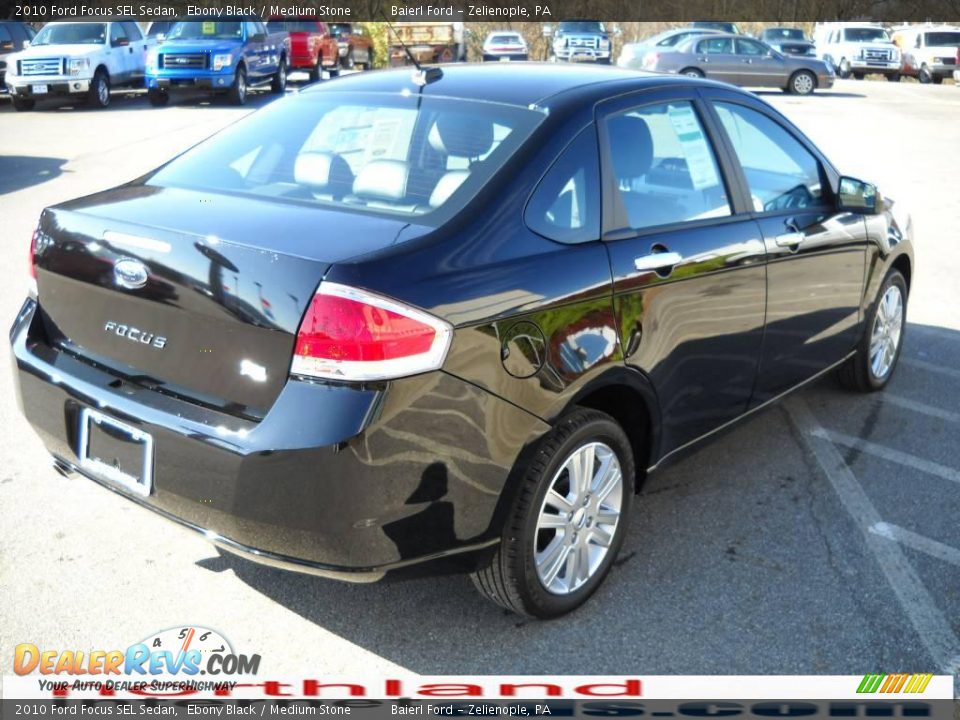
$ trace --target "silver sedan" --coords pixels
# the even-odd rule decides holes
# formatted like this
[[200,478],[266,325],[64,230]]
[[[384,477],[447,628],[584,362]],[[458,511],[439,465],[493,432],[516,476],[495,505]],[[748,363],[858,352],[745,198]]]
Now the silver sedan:
[[680,43],[671,51],[650,53],[644,60],[644,69],[708,78],[746,87],[775,87],[799,95],[810,95],[814,90],[832,87],[835,77],[831,68],[824,62],[815,58],[786,56],[757,40],[730,34],[693,37]]

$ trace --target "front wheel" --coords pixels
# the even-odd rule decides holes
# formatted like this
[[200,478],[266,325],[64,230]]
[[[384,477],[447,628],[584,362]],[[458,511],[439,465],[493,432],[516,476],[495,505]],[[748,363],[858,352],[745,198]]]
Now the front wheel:
[[852,75],[855,80],[863,80],[865,76],[865,73],[861,72],[854,72]]
[[705,77],[704,73],[700,70],[696,68],[690,67],[691,68],[686,68],[679,73],[685,76],[696,78],[701,78]]
[[855,354],[839,368],[838,377],[842,385],[847,389],[860,392],[872,392],[884,388],[894,373],[902,349],[907,303],[907,286],[903,275],[894,268],[887,275],[880,289],[877,299],[867,317],[866,330]]
[[88,96],[88,103],[91,107],[103,109],[109,106],[110,102],[110,84],[109,77],[106,71],[101,68],[97,70],[91,83]]
[[919,69],[917,77],[919,82],[923,84],[929,84],[933,82],[933,76],[928,67],[925,65]]
[[471,576],[478,590],[494,602],[514,612],[540,618],[558,617],[584,604],[603,582],[615,559],[625,537],[633,493],[635,466],[630,442],[620,425],[611,417],[595,410],[579,409],[562,418],[542,440],[525,469],[497,551],[489,565]]
[[791,93],[802,96],[809,95],[813,93],[817,85],[816,78],[810,71],[797,71],[790,79],[788,87]]
[[247,80],[245,68],[241,65],[236,72],[234,81],[228,93],[228,97],[231,103],[235,105],[244,105],[247,97]]
[[148,100],[153,107],[162,107],[168,104],[170,97],[168,92],[160,89],[152,88],[148,90]]
[[275,94],[283,94],[286,88],[287,78],[286,60],[281,58],[279,66],[271,82],[271,92]]
[[848,60],[846,58],[842,58],[837,68],[837,75],[842,79],[848,79],[851,75],[851,67]]
[[36,104],[34,99],[14,97],[12,101],[15,111],[20,112],[24,112],[33,110]]
[[898,72],[887,75],[887,80],[890,82],[900,82],[901,78],[901,73]]

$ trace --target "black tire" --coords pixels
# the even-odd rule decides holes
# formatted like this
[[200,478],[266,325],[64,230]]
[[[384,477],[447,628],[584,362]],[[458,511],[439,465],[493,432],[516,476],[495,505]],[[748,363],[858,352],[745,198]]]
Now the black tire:
[[900,82],[901,78],[901,73],[898,72],[887,75],[887,80],[890,82]]
[[933,84],[941,85],[942,84],[944,79],[942,76],[934,75],[933,76],[932,80]]
[[155,107],[162,107],[168,104],[170,97],[169,92],[160,89],[150,88],[147,93],[150,104]]
[[800,70],[793,74],[788,82],[788,88],[790,93],[802,96],[811,95],[817,87],[817,78],[812,72],[805,70]]
[[27,98],[13,97],[12,101],[15,111],[20,112],[24,112],[33,110],[37,104],[33,99]]
[[227,93],[228,99],[231,104],[241,106],[246,103],[247,95],[247,86],[246,71],[244,66],[240,65],[237,69],[233,83]]
[[929,84],[933,82],[933,76],[929,69],[925,64],[918,71],[917,78],[920,83],[925,84]]
[[317,61],[314,66],[312,66],[309,72],[309,81],[313,83],[321,81],[322,77],[322,63],[321,56],[318,55]]
[[[885,278],[867,316],[862,339],[858,345],[856,353],[839,368],[837,375],[841,385],[850,391],[863,392],[873,392],[883,389],[888,383],[895,372],[902,349],[906,326],[905,322],[908,299],[906,281],[900,271],[892,268]],[[892,287],[898,288],[902,299],[902,315],[897,346],[893,359],[888,370],[878,377],[871,367],[870,353],[874,330],[881,301]]]
[[680,74],[690,77],[695,77],[702,78],[706,76],[700,69],[693,67],[688,67],[680,71]]
[[87,102],[90,107],[97,109],[104,109],[108,107],[110,103],[110,81],[108,73],[103,68],[99,68],[95,73],[89,88]]
[[373,49],[372,47],[367,50],[365,63],[364,61],[363,66],[364,71],[368,71],[373,69],[374,58]]
[[287,81],[287,69],[285,57],[281,57],[278,69],[271,81],[271,92],[274,94],[281,94],[285,93]]
[[855,80],[863,80],[865,76],[865,73],[861,72],[853,72],[852,75]]
[[836,71],[838,76],[842,79],[848,79],[851,75],[851,71],[849,63],[845,58],[842,58],[837,66]]
[[[620,425],[611,417],[595,410],[577,409],[560,419],[552,430],[542,439],[519,479],[520,485],[505,525],[501,541],[489,565],[472,574],[472,580],[479,591],[495,603],[518,614],[541,618],[557,617],[575,609],[587,601],[602,583],[613,564],[625,536],[634,492],[635,466],[630,442]],[[567,459],[578,449],[592,442],[601,442],[611,449],[619,462],[621,471],[619,517],[607,550],[589,577],[580,586],[565,594],[550,592],[539,577],[535,562],[538,539],[537,523],[547,493]],[[580,532],[589,532],[593,519],[581,517],[573,538]],[[566,574],[568,556],[564,554],[557,564]]]
[[353,48],[349,46],[347,53],[341,61],[341,66],[346,69],[353,69],[355,65],[354,55],[353,52]]

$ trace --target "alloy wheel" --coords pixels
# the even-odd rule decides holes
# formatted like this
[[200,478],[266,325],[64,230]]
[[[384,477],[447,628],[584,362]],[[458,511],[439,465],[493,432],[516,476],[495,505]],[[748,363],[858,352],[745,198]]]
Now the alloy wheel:
[[623,476],[618,456],[607,444],[592,442],[581,446],[571,453],[554,476],[544,499],[537,519],[534,558],[538,578],[548,592],[558,595],[567,595],[581,588],[599,569],[613,542],[620,519],[623,490]]
[[110,91],[106,80],[101,74],[97,83],[97,93],[99,102],[101,106],[105,107],[109,104],[110,98]]
[[902,336],[903,324],[903,298],[900,288],[895,285],[891,285],[884,294],[879,303],[873,325],[870,347],[870,372],[878,380],[885,378],[892,368],[895,360]]
[[800,95],[807,95],[814,91],[814,83],[812,77],[806,73],[799,73],[794,79],[793,84],[795,92]]

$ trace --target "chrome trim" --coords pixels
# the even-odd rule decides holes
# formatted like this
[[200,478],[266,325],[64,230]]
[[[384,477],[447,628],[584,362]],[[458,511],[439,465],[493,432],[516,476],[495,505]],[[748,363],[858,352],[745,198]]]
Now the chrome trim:
[[[91,408],[82,408],[79,415],[79,435],[77,453],[81,468],[87,469],[91,474],[95,474],[107,481],[114,483],[142,496],[149,496],[152,490],[154,441],[150,434],[126,424]],[[142,460],[142,482],[126,474],[115,468],[89,457],[89,425],[91,421],[99,425],[108,425],[130,436],[133,440],[143,443]]]
[[668,268],[672,268],[682,262],[683,258],[679,253],[673,252],[661,252],[659,253],[653,253],[643,256],[635,258],[634,263],[635,270],[643,272],[648,271],[660,271]]

